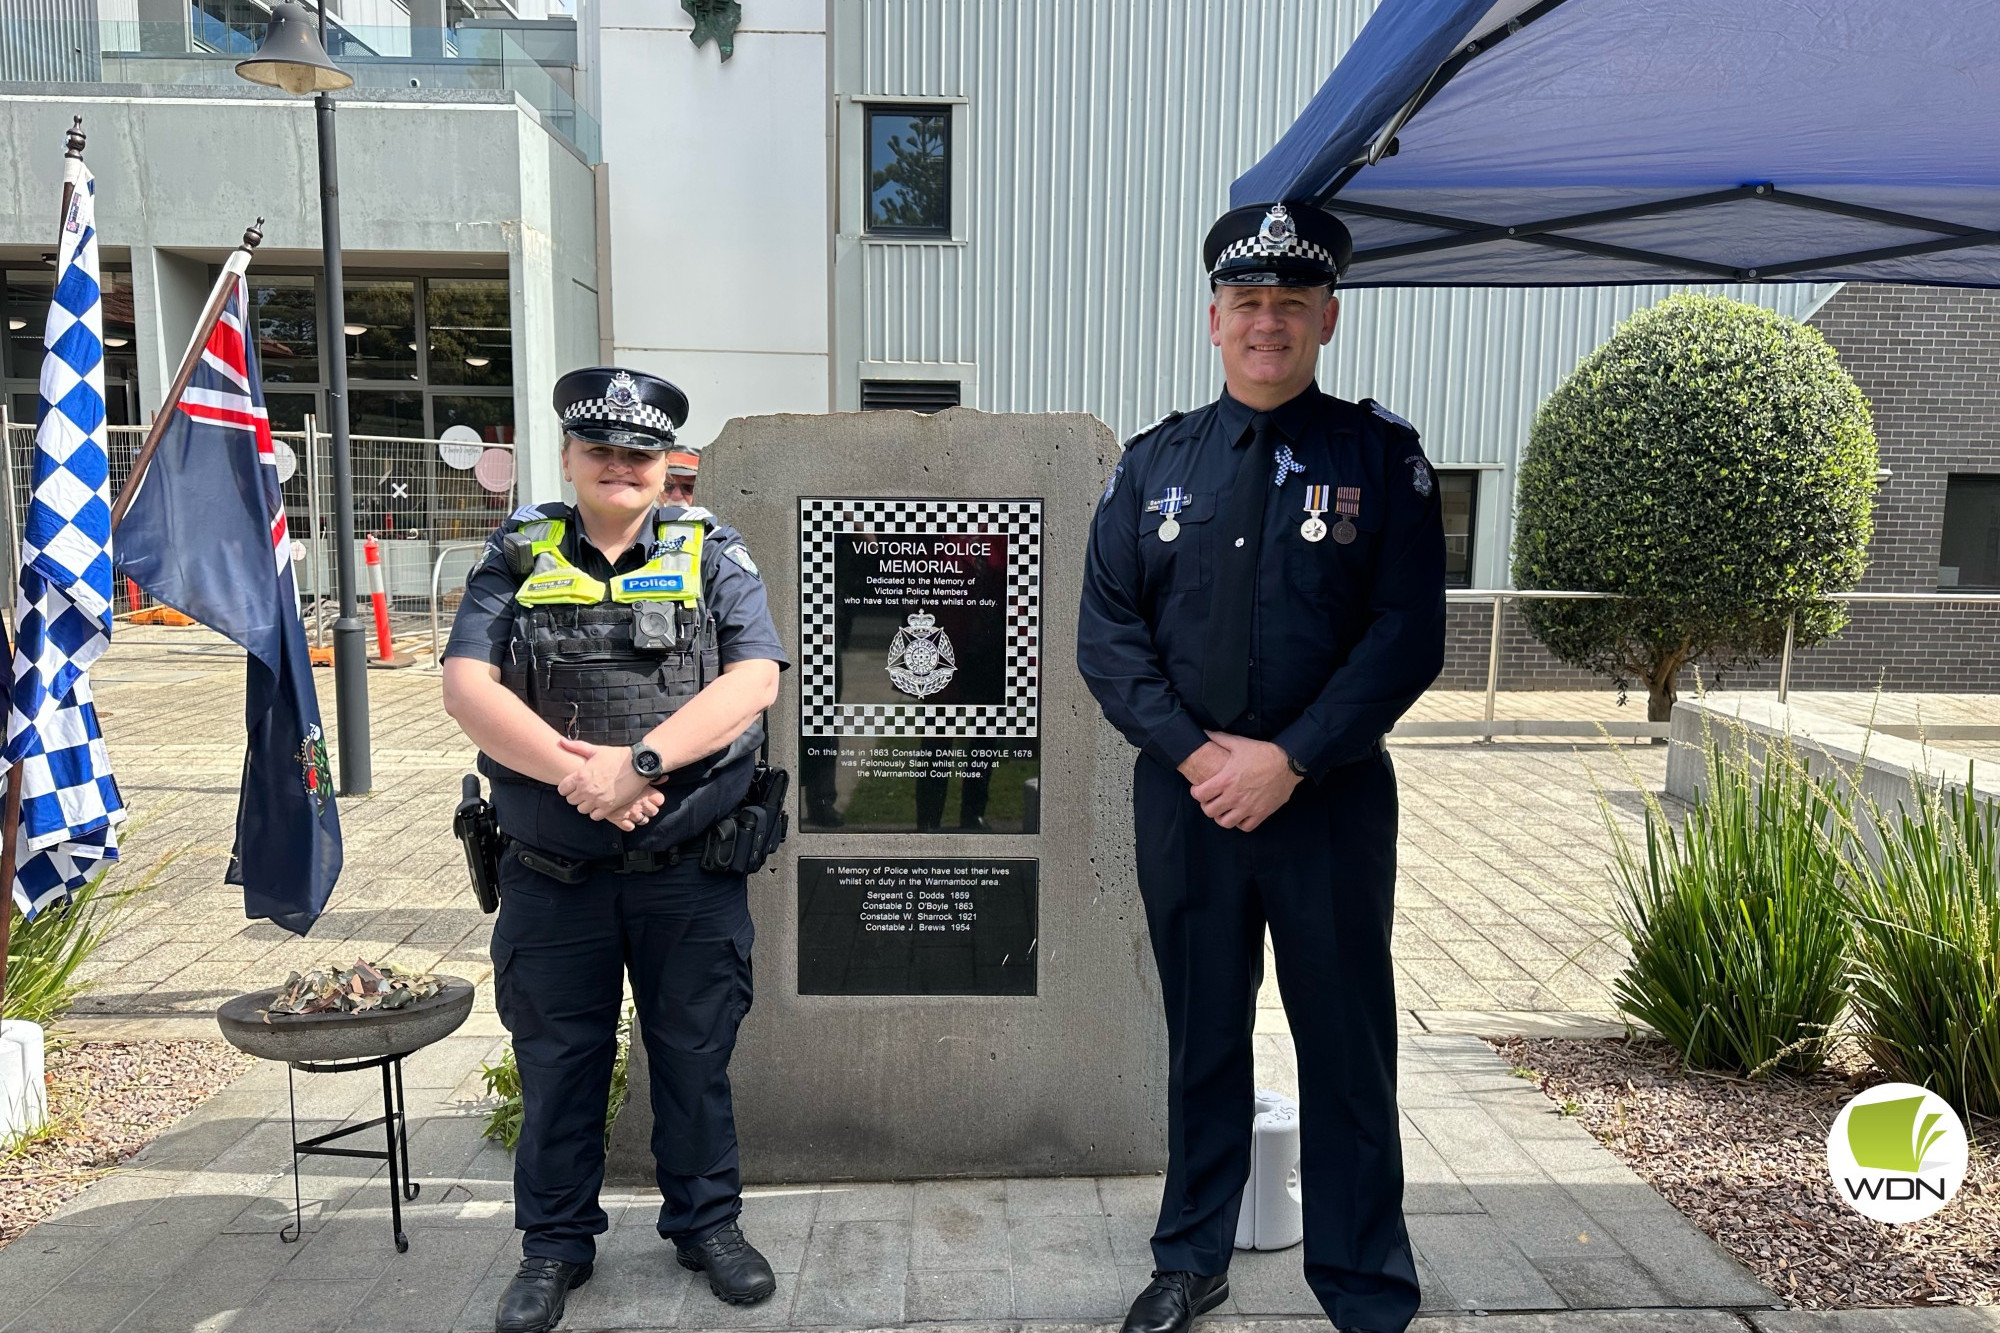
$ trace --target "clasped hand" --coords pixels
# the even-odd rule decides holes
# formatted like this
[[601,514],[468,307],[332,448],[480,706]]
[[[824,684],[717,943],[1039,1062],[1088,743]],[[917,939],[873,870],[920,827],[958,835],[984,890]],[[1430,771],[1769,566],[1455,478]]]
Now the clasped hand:
[[1209,741],[1180,765],[1180,772],[1190,780],[1192,797],[1200,804],[1204,814],[1223,828],[1253,831],[1288,800],[1301,779],[1291,771],[1285,750],[1274,744],[1210,730]]
[[609,821],[627,833],[648,822],[664,803],[664,796],[633,768],[628,748],[621,746],[600,746],[566,738],[558,740],[562,749],[583,761],[557,784],[557,790],[571,805],[594,820]]

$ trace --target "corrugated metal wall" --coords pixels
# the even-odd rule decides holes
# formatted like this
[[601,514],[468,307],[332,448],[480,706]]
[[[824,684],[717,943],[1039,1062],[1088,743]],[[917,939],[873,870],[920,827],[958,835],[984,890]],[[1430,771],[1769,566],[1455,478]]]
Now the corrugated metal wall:
[[0,0],[0,82],[96,82],[100,76],[101,60],[99,40],[97,0]]
[[[953,203],[963,241],[866,241],[840,249],[860,280],[836,283],[835,358],[845,364],[954,363],[977,368],[965,401],[991,411],[1089,410],[1122,434],[1220,391],[1220,366],[1206,338],[1207,287],[1199,270],[1199,241],[1226,204],[1227,184],[1267,148],[1311,97],[1372,10],[1374,0],[1104,0],[1074,5],[991,3],[984,0],[833,0],[835,91],[846,101],[964,98],[955,127],[965,193]],[[1322,365],[1322,385],[1346,397],[1377,397],[1420,426],[1438,462],[1511,464],[1537,404],[1621,319],[1672,289],[1356,291],[1347,295],[1342,328]],[[1832,288],[1723,288],[1797,315],[1815,309]],[[858,171],[837,184],[852,219],[864,184]]]

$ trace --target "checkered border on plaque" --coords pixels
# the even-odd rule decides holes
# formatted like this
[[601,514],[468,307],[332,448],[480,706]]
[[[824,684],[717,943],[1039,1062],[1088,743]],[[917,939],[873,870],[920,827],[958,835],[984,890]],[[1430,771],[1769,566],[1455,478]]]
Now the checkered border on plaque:
[[[807,736],[1036,738],[1039,731],[1040,545],[1042,506],[1041,500],[804,498],[800,499],[801,734]],[[1005,535],[1008,539],[1004,701],[998,705],[892,704],[839,704],[835,698],[835,547],[840,536],[857,533],[880,537],[903,535]]]

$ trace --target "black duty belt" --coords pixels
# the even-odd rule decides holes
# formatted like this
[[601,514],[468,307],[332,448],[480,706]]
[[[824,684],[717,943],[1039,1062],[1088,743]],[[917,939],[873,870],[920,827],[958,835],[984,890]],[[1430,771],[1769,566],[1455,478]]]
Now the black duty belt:
[[699,857],[708,835],[706,831],[695,837],[662,850],[628,850],[617,856],[580,859],[564,858],[532,848],[516,840],[508,839],[508,850],[527,868],[566,884],[580,884],[594,871],[606,870],[618,874],[638,874],[651,873],[679,865],[683,859]]

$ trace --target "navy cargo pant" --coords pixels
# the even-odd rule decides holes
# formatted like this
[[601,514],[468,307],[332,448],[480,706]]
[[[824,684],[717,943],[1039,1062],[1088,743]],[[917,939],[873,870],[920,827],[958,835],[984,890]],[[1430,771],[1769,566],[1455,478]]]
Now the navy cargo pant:
[[523,1123],[515,1160],[516,1219],[526,1255],[587,1263],[608,1220],[598,1200],[605,1164],[605,1121],[625,971],[629,969],[649,1065],[654,1123],[651,1141],[663,1203],[657,1227],[663,1236],[691,1245],[735,1218],[740,1209],[737,1143],[727,1068],[739,1024],[752,1002],[752,929],[744,876],[707,874],[694,857],[649,875],[593,871],[582,884],[564,884],[522,865],[511,844],[502,859],[500,909],[492,939],[497,1009],[512,1037],[523,1090]]
[[1305,1277],[1335,1326],[1401,1333],[1418,1310],[1419,1290],[1402,1211],[1403,1176],[1395,1086],[1396,1030],[1391,952],[1397,800],[1390,757],[1382,751],[1298,786],[1289,802],[1252,833],[1222,829],[1204,815],[1182,776],[1142,753],[1134,778],[1138,876],[1163,992],[1169,1038],[1169,1165],[1153,1250],[1158,1268],[1212,1275],[1228,1269],[1250,1163],[1254,1103],[1253,1024],[1268,925],[1299,1070]]

